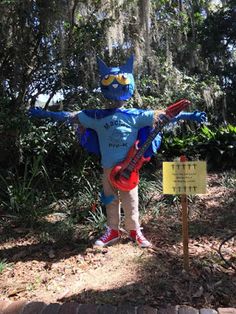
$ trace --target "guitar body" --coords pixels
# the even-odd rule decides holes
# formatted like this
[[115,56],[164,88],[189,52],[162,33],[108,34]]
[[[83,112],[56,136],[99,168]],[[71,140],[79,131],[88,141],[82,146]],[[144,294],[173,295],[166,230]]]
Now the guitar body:
[[141,157],[138,161],[135,166],[135,168],[133,171],[129,171],[128,165],[132,162],[133,158],[136,154],[138,150],[138,141],[136,141],[129,151],[127,156],[125,160],[117,165],[113,168],[110,174],[110,180],[113,186],[119,190],[125,191],[129,191],[133,189],[138,185],[139,181],[139,170],[146,161],[147,163],[150,159],[150,157],[146,158],[145,157]]
[[146,161],[147,163],[150,159],[150,157],[147,158],[143,157],[145,151],[155,137],[162,128],[168,123],[170,119],[174,117],[191,104],[187,99],[183,99],[171,105],[165,110],[165,114],[167,119],[159,119],[159,124],[150,134],[145,142],[140,149],[138,146],[138,141],[135,142],[134,146],[132,146],[125,160],[117,165],[113,168],[110,174],[110,181],[113,186],[119,190],[125,191],[129,191],[133,189],[138,185],[139,181],[139,170]]
[[130,176],[127,178],[122,175],[122,165],[119,164],[113,168],[110,174],[110,180],[113,186],[117,189],[123,191],[129,191],[133,189],[138,185],[139,181],[139,171],[135,170],[131,172]]

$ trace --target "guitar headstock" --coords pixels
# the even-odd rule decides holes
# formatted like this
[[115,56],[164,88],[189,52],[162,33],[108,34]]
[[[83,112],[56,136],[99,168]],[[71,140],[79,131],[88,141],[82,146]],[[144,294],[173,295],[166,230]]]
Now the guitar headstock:
[[178,115],[178,114],[189,106],[191,105],[191,103],[190,101],[186,99],[183,99],[176,102],[167,107],[166,111],[165,109],[165,113],[169,118],[173,118]]

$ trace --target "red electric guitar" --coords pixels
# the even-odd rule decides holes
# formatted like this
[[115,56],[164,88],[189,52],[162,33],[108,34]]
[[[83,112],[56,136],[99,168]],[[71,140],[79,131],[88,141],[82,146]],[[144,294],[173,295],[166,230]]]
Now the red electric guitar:
[[171,119],[178,115],[181,111],[188,107],[191,103],[187,99],[183,99],[169,106],[165,111],[165,115],[159,118],[157,126],[153,130],[150,134],[141,148],[138,148],[138,139],[135,143],[131,148],[125,160],[117,165],[113,168],[110,174],[110,181],[114,187],[119,190],[126,191],[130,191],[138,185],[139,181],[139,170],[145,162],[149,162],[150,157],[145,158],[143,155],[148,148],[151,143],[164,126],[169,123]]

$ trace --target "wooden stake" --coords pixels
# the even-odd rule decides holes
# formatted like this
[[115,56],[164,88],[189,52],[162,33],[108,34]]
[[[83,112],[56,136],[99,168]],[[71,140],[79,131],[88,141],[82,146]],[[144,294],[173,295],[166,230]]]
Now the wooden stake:
[[[189,272],[189,250],[188,245],[189,241],[188,224],[188,203],[187,196],[186,194],[182,194],[181,197],[182,216],[182,230],[183,248],[183,252],[184,266],[184,270],[187,272]],[[187,161],[187,160],[186,156],[180,156],[180,161],[183,162]]]

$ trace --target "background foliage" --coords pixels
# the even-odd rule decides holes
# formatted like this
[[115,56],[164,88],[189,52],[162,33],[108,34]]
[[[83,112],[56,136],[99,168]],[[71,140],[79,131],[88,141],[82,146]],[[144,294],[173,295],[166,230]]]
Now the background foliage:
[[126,1],[122,0],[105,1],[97,0],[55,0],[51,1],[35,0],[1,0],[0,37],[0,134],[1,208],[26,216],[30,214],[36,218],[41,214],[33,208],[41,208],[42,213],[46,210],[49,203],[56,199],[68,199],[67,207],[81,208],[77,220],[83,216],[84,210],[88,213],[97,201],[100,171],[97,159],[84,153],[76,142],[74,130],[62,124],[54,124],[50,121],[30,121],[27,115],[27,108],[34,106],[39,95],[46,95],[44,106],[47,110],[51,102],[58,93],[63,101],[49,110],[76,110],[86,108],[101,108],[104,102],[98,89],[98,74],[95,56],[100,55],[108,64],[121,64],[131,52],[135,54],[136,93],[129,105],[155,109],[161,108],[180,98],[187,98],[193,102],[191,110],[197,109],[207,111],[209,125],[201,127],[192,124],[183,124],[170,132],[166,129],[164,139],[157,161],[171,159],[183,153],[190,158],[202,158],[207,160],[209,169],[224,169],[235,167],[236,147],[235,123],[236,109],[236,55],[235,51],[236,35],[236,0],[223,1],[143,0]]

